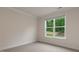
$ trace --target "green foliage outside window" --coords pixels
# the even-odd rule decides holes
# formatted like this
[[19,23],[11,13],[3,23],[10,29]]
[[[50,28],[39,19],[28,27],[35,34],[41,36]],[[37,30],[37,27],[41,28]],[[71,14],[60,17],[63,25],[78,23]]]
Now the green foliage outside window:
[[58,17],[60,18],[56,18],[55,23],[56,26],[64,26],[65,24],[65,20],[64,19],[66,18],[62,17]]
[[48,33],[49,32],[53,32],[53,28],[47,28]]
[[[60,18],[56,18],[55,21],[55,27],[58,26],[64,26],[65,24],[65,18],[63,17],[58,17]],[[47,23],[47,27],[53,27],[53,18],[52,20],[48,20]],[[58,32],[64,32],[64,28],[62,27],[60,28],[56,28],[55,31]],[[53,32],[52,28],[47,28],[47,31],[52,32]]]
[[64,33],[64,27],[59,27],[61,28],[55,28],[55,32],[59,32]]
[[48,20],[47,23],[47,27],[53,27],[53,20]]

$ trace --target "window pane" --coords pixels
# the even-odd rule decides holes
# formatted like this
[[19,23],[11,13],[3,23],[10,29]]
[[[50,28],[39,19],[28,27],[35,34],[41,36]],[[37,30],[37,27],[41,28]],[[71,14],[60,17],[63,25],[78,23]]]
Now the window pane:
[[50,37],[54,36],[53,35],[53,32],[47,32],[47,34],[46,35]]
[[64,35],[65,28],[63,27],[58,27],[60,28],[55,28],[55,35],[61,37],[65,36]]
[[55,21],[55,25],[58,26],[64,26],[65,24],[65,17],[58,17],[60,18],[56,18]]
[[53,28],[47,28],[46,31],[47,34],[46,35],[50,37],[53,36]]
[[47,20],[47,27],[53,27],[53,20]]
[[53,28],[47,28],[46,31],[49,32],[53,32]]

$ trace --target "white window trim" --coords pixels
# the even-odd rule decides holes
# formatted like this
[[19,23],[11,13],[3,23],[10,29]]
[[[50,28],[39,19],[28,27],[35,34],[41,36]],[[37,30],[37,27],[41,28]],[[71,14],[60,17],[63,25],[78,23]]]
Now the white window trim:
[[[53,24],[54,26],[52,27],[47,27],[46,24],[47,19],[46,21],[45,19],[45,31],[44,35],[45,33],[45,38],[48,38],[53,39],[51,38],[60,39],[66,39],[66,16],[64,16],[65,18],[65,25],[63,26],[55,26],[55,21],[56,18],[58,18],[58,17],[54,18],[52,18],[54,22]],[[65,29],[64,33],[64,37],[59,37],[55,36],[55,28],[59,28],[60,27],[64,27]],[[51,37],[47,36],[46,33],[46,28],[54,28],[53,31],[53,36]],[[61,15],[60,17],[62,17]]]

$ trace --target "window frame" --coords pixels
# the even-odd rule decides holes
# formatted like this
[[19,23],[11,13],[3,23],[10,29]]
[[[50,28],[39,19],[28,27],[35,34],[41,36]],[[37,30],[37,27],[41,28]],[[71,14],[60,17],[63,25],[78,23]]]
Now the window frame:
[[[45,31],[44,35],[45,33],[45,38],[50,38],[50,39],[54,38],[61,39],[66,39],[66,16],[60,16],[58,17],[52,18],[48,18],[48,19],[53,20],[53,27],[49,27],[45,26],[48,24],[46,24],[48,20],[45,20],[45,25],[44,23],[45,27]],[[55,36],[55,28],[62,28],[60,27],[64,27],[64,37],[59,37]],[[59,17],[64,17],[65,19],[64,20],[65,22],[64,26],[56,26],[55,23],[56,18],[60,18]],[[53,28],[53,36],[49,37],[48,35],[47,37],[47,33],[46,29],[48,28]]]

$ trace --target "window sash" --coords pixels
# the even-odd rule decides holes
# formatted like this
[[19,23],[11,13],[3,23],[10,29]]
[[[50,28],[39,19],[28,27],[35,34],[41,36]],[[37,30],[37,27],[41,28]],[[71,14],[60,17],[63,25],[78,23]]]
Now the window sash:
[[[53,33],[52,31],[53,35],[51,38],[61,38],[63,37],[58,37],[55,35],[56,31],[55,28],[59,28],[64,27],[64,34],[63,39],[65,37],[66,27],[66,22],[65,20],[65,25],[63,26],[57,26],[55,25],[55,21],[56,19],[55,18],[51,20],[53,20],[53,26],[52,27],[48,27],[46,26],[47,24],[46,25],[47,21],[46,19],[45,23],[45,37],[50,37],[48,36],[47,35],[47,30],[46,29],[49,28],[53,28]],[[65,17],[64,16],[64,18],[65,18]]]

